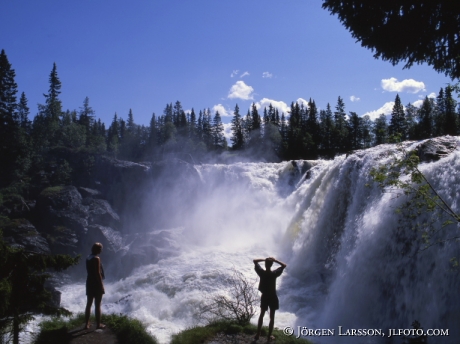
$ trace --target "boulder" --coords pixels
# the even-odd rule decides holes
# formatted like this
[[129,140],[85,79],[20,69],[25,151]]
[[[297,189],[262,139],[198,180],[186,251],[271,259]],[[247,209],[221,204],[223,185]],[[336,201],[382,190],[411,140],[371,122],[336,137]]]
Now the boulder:
[[84,200],[84,204],[88,206],[88,212],[89,216],[88,221],[90,225],[98,224],[104,226],[113,227],[117,228],[120,223],[120,218],[116,212],[112,208],[108,201],[101,199],[88,199],[88,198]]
[[418,151],[418,155],[421,162],[425,162],[436,161],[451,154],[457,147],[457,141],[454,137],[448,136],[444,136],[427,140],[421,144],[417,147]]
[[6,224],[2,224],[3,236],[4,239],[7,244],[13,247],[19,248],[23,248],[28,251],[31,251],[44,254],[48,254],[51,252],[48,244],[46,240],[28,220],[24,219],[15,219],[13,220],[9,220]]
[[68,210],[81,211],[80,206],[81,208],[82,197],[75,186],[57,186],[44,189],[40,194],[37,201],[37,208],[41,211],[45,209],[50,208],[56,211],[63,210]]
[[77,188],[70,186],[60,186],[48,188],[42,191],[37,201],[36,212],[37,225],[39,229],[45,236],[53,253],[72,254],[77,254],[89,249],[94,242],[102,242],[109,252],[117,252],[120,248],[121,239],[115,239],[121,236],[112,228],[119,225],[120,219],[118,215],[106,200],[91,198],[99,193],[95,190],[84,188],[84,193],[89,196],[83,199]]
[[108,254],[112,254],[119,253],[119,251],[123,250],[123,242],[122,237],[119,231],[112,229],[114,228],[98,225],[89,225],[84,238],[82,238],[82,242],[84,246],[90,248],[95,242],[99,242],[103,245],[104,249],[104,255]]
[[90,197],[90,198],[99,196],[101,193],[97,190],[83,187],[79,187],[78,189],[83,198],[84,197],[85,199],[86,197]]

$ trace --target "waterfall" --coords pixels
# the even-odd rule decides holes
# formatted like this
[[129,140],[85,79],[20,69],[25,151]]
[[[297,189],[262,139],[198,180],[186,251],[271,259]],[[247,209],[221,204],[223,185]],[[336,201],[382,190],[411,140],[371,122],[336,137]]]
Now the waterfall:
[[[179,178],[181,182],[156,183],[143,203],[145,208],[139,223],[151,223],[151,228],[143,234],[154,239],[158,246],[159,258],[156,262],[138,268],[125,278],[108,282],[103,302],[103,312],[123,313],[139,318],[164,343],[168,343],[172,334],[200,322],[193,314],[200,302],[214,294],[228,291],[227,278],[235,267],[255,283],[252,259],[273,256],[287,263],[288,267],[278,282],[280,308],[276,316],[275,326],[307,327],[311,329],[348,329],[382,329],[386,335],[389,329],[410,329],[413,321],[418,320],[424,329],[449,329],[450,337],[437,337],[429,342],[454,343],[460,332],[459,272],[452,268],[451,257],[460,257],[459,243],[453,239],[423,250],[422,234],[411,227],[431,216],[425,213],[409,221],[395,211],[405,202],[405,197],[383,192],[369,177],[370,168],[390,162],[395,145],[383,145],[330,160],[299,161],[276,163],[237,163],[228,165],[208,164],[193,166],[195,177]],[[443,198],[457,211],[460,188],[460,151],[456,151],[436,162],[420,164],[420,168]],[[63,306],[73,311],[82,311],[85,303],[84,286],[82,282],[63,287]],[[308,337],[313,341],[323,343],[399,343],[402,338],[333,336],[329,337]],[[433,239],[455,237],[459,228],[451,224],[439,231]],[[161,228],[155,224],[161,215]],[[406,143],[408,150],[417,143]],[[161,214],[153,210],[161,206]],[[433,225],[441,228],[440,220]]]

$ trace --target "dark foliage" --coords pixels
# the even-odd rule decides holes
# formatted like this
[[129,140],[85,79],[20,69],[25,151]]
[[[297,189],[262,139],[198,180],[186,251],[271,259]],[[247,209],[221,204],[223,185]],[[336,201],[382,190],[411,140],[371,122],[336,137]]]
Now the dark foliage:
[[400,62],[405,62],[405,68],[425,62],[432,66],[436,71],[444,73],[454,79],[460,79],[460,7],[457,1],[447,0],[401,0],[397,1],[377,0],[372,1],[360,0],[324,0],[322,7],[337,15],[343,24],[362,45],[374,52],[374,57],[389,61],[394,65]]

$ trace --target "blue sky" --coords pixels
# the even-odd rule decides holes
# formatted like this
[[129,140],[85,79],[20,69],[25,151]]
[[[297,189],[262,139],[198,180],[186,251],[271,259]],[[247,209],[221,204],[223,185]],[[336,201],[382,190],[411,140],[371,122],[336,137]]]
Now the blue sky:
[[[161,116],[166,104],[179,100],[185,110],[209,108],[230,116],[237,102],[244,115],[253,102],[263,107],[271,102],[282,110],[293,101],[312,98],[321,110],[328,102],[334,107],[339,95],[344,99],[347,111],[355,111],[360,115],[369,114],[373,117],[382,112],[390,111],[397,92],[404,104],[418,102],[426,96],[435,94],[451,80],[425,64],[403,70],[403,64],[395,66],[373,58],[371,51],[361,47],[341,24],[337,18],[321,8],[322,0],[229,0],[160,0],[112,1],[86,0],[73,1],[51,0],[0,0],[0,49],[4,49],[15,71],[19,92],[26,92],[32,117],[37,113],[37,104],[44,102],[43,93],[47,93],[49,75],[54,61],[62,84],[61,95],[64,109],[79,109],[87,95],[98,118],[109,124],[115,113],[126,119],[131,107],[136,123],[148,125],[153,112]],[[225,117],[223,122],[228,123],[231,117]]]

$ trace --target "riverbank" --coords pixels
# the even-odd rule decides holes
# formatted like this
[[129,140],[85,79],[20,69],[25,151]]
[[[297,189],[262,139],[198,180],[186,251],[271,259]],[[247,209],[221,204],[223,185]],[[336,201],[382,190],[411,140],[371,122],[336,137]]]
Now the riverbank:
[[[158,340],[146,332],[145,327],[139,320],[116,314],[103,315],[103,322],[107,327],[101,331],[92,326],[89,330],[84,329],[84,314],[79,314],[71,319],[57,318],[40,323],[41,330],[33,344],[53,343],[72,344],[95,344],[99,343],[110,344],[133,342],[137,344],[158,344]],[[195,344],[199,343],[210,344],[228,344],[236,342],[242,344],[252,344],[257,330],[256,326],[252,324],[242,326],[232,322],[218,321],[205,326],[198,326],[184,330],[172,336],[171,344]],[[286,336],[281,330],[275,328],[273,332],[275,339],[272,343],[281,344],[311,344],[311,342],[304,339],[298,339]],[[263,326],[261,336],[257,343],[266,343],[267,328]],[[94,326],[94,318],[91,322]]]

